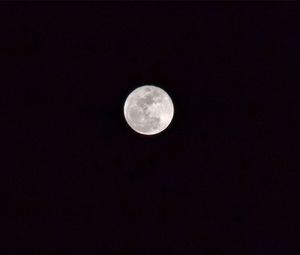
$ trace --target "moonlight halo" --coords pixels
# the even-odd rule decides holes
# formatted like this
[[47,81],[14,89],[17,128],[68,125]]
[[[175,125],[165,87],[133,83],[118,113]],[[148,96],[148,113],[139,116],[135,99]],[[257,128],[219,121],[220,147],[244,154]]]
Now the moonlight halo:
[[145,135],[153,135],[161,132],[167,128],[171,122],[174,114],[174,108],[173,103],[170,97],[167,92],[160,88],[156,86],[152,85],[145,85],[140,87],[139,87],[132,91],[127,98],[124,105],[124,115],[126,120],[128,124],[132,129],[138,133]]

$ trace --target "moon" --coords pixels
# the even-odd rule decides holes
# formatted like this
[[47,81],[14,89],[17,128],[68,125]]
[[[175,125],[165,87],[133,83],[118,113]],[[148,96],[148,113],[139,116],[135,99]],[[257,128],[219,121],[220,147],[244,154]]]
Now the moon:
[[152,85],[146,85],[139,87],[132,91],[127,98],[124,105],[124,115],[126,120],[128,124],[132,129],[138,133],[145,135],[153,135],[161,132],[167,128],[171,122],[173,118],[174,112],[174,108],[173,103],[170,97],[167,92],[160,88],[156,86]]

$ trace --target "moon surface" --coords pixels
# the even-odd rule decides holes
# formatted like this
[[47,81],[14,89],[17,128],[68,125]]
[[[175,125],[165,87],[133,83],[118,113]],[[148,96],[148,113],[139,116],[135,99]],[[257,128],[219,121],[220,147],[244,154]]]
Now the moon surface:
[[174,114],[174,108],[173,103],[169,95],[162,89],[153,85],[145,85],[140,87],[139,87],[132,91],[127,98],[124,105],[124,115],[127,122],[130,127],[135,131],[141,134],[146,135],[153,135],[161,132],[167,128],[171,122]]

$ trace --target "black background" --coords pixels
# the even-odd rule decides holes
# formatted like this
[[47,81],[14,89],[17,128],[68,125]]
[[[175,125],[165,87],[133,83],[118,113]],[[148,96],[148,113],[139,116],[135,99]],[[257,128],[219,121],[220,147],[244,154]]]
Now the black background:
[[[4,169],[9,206],[4,206],[9,226],[5,238],[10,254],[49,254],[185,254],[296,254],[293,244],[294,222],[291,196],[295,193],[295,166],[290,164],[289,156],[297,155],[292,132],[296,130],[297,97],[299,82],[298,74],[300,63],[299,36],[300,6],[296,4],[223,3],[122,3],[51,3],[1,4],[1,55],[4,62],[2,69],[2,115],[5,152],[2,156],[10,162]],[[154,84],[163,88],[171,95],[175,108],[174,118],[170,126],[162,133],[152,136],[142,136],[130,129],[123,116],[123,104],[128,94],[135,88],[147,84]]]

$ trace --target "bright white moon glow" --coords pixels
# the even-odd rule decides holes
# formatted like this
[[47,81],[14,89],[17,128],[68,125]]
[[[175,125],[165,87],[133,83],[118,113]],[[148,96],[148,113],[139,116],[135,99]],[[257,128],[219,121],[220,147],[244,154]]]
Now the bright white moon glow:
[[151,85],[146,85],[137,88],[130,93],[125,102],[124,107],[124,112],[125,118],[130,127],[135,131],[141,134],[146,135],[153,135],[161,132],[167,128],[171,121],[173,117],[174,113],[174,107],[171,99],[169,95],[162,89],[158,87]]

